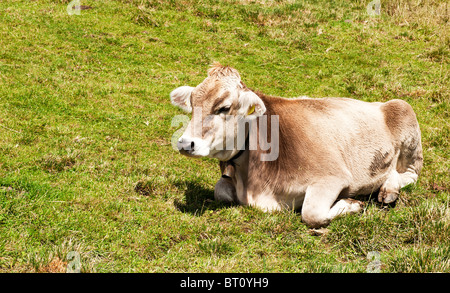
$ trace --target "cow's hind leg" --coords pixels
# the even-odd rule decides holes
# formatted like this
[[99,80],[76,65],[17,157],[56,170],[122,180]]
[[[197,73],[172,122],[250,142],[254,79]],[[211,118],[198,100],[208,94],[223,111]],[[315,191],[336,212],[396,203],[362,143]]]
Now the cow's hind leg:
[[380,189],[378,196],[378,201],[381,202],[388,204],[393,202],[396,201],[399,195],[400,188],[400,175],[396,170],[392,170],[388,178],[383,184]]
[[423,157],[421,141],[421,132],[414,112],[411,106],[405,102],[400,100],[393,100],[383,104],[382,109],[384,112],[386,123],[395,139],[395,143],[399,149],[399,154],[395,168],[390,173],[388,178],[385,183],[381,186],[378,198],[379,202],[392,203],[397,199],[401,188],[405,186],[416,182],[422,168],[423,162]]
[[417,180],[423,164],[422,148],[419,135],[418,142],[413,139],[413,143],[409,144],[402,150],[398,159],[396,169],[392,170],[386,182],[381,186],[378,197],[378,201],[387,204],[391,203],[397,200],[401,188],[416,182]]
[[340,215],[359,212],[362,207],[362,203],[352,199],[343,199],[336,201],[341,192],[348,187],[338,180],[327,180],[327,182],[317,183],[308,187],[306,192],[304,201],[302,207],[302,220],[309,226],[313,228],[318,228],[329,224],[331,220]]
[[387,204],[391,203],[397,200],[400,192],[400,189],[408,185],[416,182],[418,178],[418,173],[416,173],[414,169],[409,169],[401,174],[396,170],[392,170],[387,180],[383,184],[380,189],[378,196],[378,201]]

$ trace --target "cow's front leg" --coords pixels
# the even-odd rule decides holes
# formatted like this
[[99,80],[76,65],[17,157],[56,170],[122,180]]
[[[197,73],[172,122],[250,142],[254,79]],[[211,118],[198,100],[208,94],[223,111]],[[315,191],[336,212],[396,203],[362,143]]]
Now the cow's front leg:
[[237,198],[236,194],[236,190],[231,178],[220,177],[222,178],[216,183],[214,192],[214,196],[215,200],[223,202],[235,202]]
[[307,188],[302,208],[302,220],[309,226],[313,228],[318,228],[329,224],[331,220],[337,216],[349,213],[359,212],[362,207],[362,203],[356,200],[350,199],[343,199],[336,201],[339,195],[347,186],[342,180],[336,179],[330,179],[323,182],[312,185]]

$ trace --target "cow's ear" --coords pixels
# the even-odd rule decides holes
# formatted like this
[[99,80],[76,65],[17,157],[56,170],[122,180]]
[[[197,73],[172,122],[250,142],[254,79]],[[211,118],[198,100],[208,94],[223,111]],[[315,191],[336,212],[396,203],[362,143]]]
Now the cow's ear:
[[177,88],[170,93],[170,97],[172,104],[179,107],[186,112],[190,113],[192,112],[192,108],[190,100],[191,94],[194,88],[195,87],[186,86],[182,86]]
[[250,91],[246,90],[248,91],[242,91],[239,96],[240,110],[241,114],[245,116],[252,116],[257,117],[262,115],[266,112],[266,108],[263,102],[254,92]]

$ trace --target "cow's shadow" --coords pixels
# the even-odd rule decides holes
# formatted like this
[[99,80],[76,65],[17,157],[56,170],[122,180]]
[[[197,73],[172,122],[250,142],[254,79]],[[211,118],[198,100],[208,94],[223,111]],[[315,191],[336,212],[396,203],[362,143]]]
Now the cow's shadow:
[[356,195],[353,199],[357,200],[363,203],[364,207],[365,208],[369,206],[374,206],[382,210],[387,210],[394,209],[398,203],[399,199],[391,203],[386,204],[386,203],[379,202],[378,199],[379,190],[376,190],[370,194],[364,195]]
[[[189,180],[177,181],[173,183],[177,188],[185,190],[184,195],[184,200],[174,199],[174,205],[179,211],[197,216],[200,216],[209,211],[224,209],[234,206],[240,205],[236,203],[229,203],[219,202],[214,199],[214,189],[209,188],[195,181]],[[359,195],[353,198],[363,202],[366,205],[375,205],[383,209],[395,208],[397,201],[391,204],[382,204],[377,201],[379,191],[376,191],[369,195]],[[301,215],[301,206],[294,211]]]
[[174,202],[175,207],[180,211],[184,213],[188,213],[194,215],[199,216],[203,215],[206,211],[217,210],[233,206],[236,204],[229,203],[225,203],[214,200],[214,190],[206,187],[194,181],[186,180],[188,181],[179,181],[175,182],[175,186],[181,189],[185,189],[184,200],[180,200],[176,199]]

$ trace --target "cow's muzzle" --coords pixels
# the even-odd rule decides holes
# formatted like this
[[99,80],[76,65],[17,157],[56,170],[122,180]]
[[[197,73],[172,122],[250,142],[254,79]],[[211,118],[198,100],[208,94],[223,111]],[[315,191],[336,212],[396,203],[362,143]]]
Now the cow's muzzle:
[[180,153],[186,155],[191,155],[194,150],[195,144],[193,140],[188,139],[184,138],[180,138],[177,143],[177,147]]

